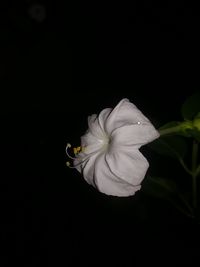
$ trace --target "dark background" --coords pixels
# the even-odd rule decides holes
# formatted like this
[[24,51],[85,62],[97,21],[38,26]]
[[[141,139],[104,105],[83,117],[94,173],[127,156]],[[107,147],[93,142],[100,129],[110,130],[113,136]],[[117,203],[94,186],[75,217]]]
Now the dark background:
[[[1,5],[0,28],[0,43],[1,133],[2,172],[1,179],[2,217],[1,236],[4,249],[2,253],[2,267],[11,261],[21,260],[21,266],[35,266],[54,263],[58,265],[63,259],[66,266],[108,264],[113,263],[122,266],[132,266],[137,262],[150,262],[161,265],[174,263],[191,264],[195,261],[199,247],[196,241],[199,237],[198,225],[178,212],[167,202],[148,197],[141,191],[131,198],[116,198],[103,195],[85,183],[81,175],[75,170],[66,169],[66,161],[65,148],[67,141],[77,146],[86,128],[87,116],[93,113],[97,113],[106,107],[113,107],[124,97],[129,98],[153,122],[156,127],[171,120],[181,120],[180,107],[184,100],[199,88],[199,19],[198,9],[181,1],[171,4],[167,1],[157,4],[150,1],[140,1],[140,4],[104,6],[91,6],[86,3],[67,4],[57,1],[24,1],[5,1]],[[152,163],[152,169],[163,170],[158,157],[144,149],[144,153]],[[172,161],[173,175],[180,174],[180,167]]]

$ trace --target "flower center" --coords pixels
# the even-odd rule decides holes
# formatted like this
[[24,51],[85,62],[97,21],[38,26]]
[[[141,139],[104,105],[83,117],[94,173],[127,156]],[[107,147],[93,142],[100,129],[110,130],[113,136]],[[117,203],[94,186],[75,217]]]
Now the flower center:
[[[71,144],[68,143],[66,147],[66,153],[68,157],[69,158],[74,161],[76,159],[80,152],[85,152],[83,151],[87,150],[87,146],[82,147],[82,146],[75,147],[73,148],[73,152],[74,156],[70,155],[70,153],[68,151],[69,148],[71,148]],[[110,145],[111,141],[111,138],[109,136],[105,134],[101,139],[98,139],[101,144],[101,148],[103,151],[107,150],[109,145]],[[72,167],[70,162],[68,161],[67,160],[66,165],[70,168],[76,168],[77,166],[82,164],[82,161],[79,161],[81,162],[77,164],[77,165]],[[84,160],[88,158],[87,157],[82,159],[84,162]]]
[[102,149],[104,149],[102,150],[107,149],[111,142],[111,138],[108,136],[106,135],[100,140],[102,144]]

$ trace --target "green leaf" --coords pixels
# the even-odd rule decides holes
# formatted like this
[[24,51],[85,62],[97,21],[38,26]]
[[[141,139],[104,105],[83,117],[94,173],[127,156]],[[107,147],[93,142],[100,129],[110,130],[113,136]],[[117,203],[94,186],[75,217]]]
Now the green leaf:
[[148,146],[157,153],[161,155],[170,157],[178,159],[183,158],[184,158],[185,155],[187,151],[187,144],[184,138],[180,136],[163,136],[150,143]]
[[181,113],[184,119],[187,120],[192,120],[195,116],[196,115],[200,112],[200,92],[197,92],[191,96],[186,100],[182,106],[181,111]]
[[200,111],[195,117],[195,119],[193,121],[193,128],[194,126],[193,130],[192,135],[199,143],[200,141]]
[[142,184],[142,188],[143,192],[149,195],[159,198],[169,198],[169,195],[176,192],[176,184],[171,180],[159,177],[157,177],[147,176],[144,180]]
[[178,190],[176,183],[172,180],[166,179],[161,177],[157,177],[147,176],[144,180],[142,184],[142,191],[146,194],[153,197],[161,199],[163,199],[169,202],[178,210],[184,214],[190,217],[192,217],[193,212],[187,200]]
[[194,130],[192,131],[192,135],[199,143],[200,141],[200,131],[199,130],[194,128]]
[[200,119],[200,113],[199,111],[195,117],[195,119]]

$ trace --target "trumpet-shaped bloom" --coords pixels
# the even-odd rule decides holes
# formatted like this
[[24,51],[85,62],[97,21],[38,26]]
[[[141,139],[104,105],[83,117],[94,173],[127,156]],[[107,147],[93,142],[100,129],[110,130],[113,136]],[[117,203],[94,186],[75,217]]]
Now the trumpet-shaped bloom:
[[141,187],[141,183],[144,178],[149,165],[149,163],[139,150],[140,147],[150,142],[159,137],[159,133],[150,122],[135,105],[125,98],[120,101],[114,109],[108,108],[101,111],[99,115],[94,114],[88,117],[88,130],[81,138],[81,148],[74,149],[76,156],[73,163],[75,168],[82,173],[85,180],[101,192],[108,195],[119,196],[127,196],[134,195]]

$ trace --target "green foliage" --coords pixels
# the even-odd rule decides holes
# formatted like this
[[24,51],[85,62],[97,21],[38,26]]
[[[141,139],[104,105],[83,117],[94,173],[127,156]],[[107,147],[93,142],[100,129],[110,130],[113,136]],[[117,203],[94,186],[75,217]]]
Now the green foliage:
[[[164,125],[158,129],[163,137],[163,135],[173,135],[175,134],[180,136],[189,137],[193,137],[192,133],[193,133],[194,126],[193,121],[186,120],[188,121],[179,122],[173,121],[168,123]],[[197,122],[197,119],[196,120]]]
[[175,182],[166,178],[158,177],[147,176],[144,180],[142,184],[142,189],[146,194],[159,198],[163,198],[165,199],[170,198],[171,195],[176,193],[176,187],[177,189]]
[[200,119],[200,113],[199,111],[195,117],[195,119]]
[[192,132],[192,135],[194,138],[195,139],[199,142],[200,142],[200,131],[198,129],[194,129]]
[[[156,198],[164,199],[170,202],[173,206],[186,215],[195,218],[197,215],[197,183],[196,179],[200,172],[200,165],[198,162],[199,157],[198,152],[198,146],[200,143],[200,92],[197,92],[186,100],[182,107],[181,112],[184,119],[182,122],[173,121],[166,124],[159,128],[160,137],[148,145],[154,151],[160,155],[177,159],[185,171],[192,179],[192,187],[188,195],[181,193],[178,189],[178,187],[173,180],[161,177],[148,176],[143,182],[142,190],[147,194]],[[193,139],[193,146],[191,150],[188,149],[188,145],[192,143],[187,141],[187,138]],[[191,158],[185,157],[185,156],[188,151],[192,152]],[[166,168],[169,168],[168,164],[166,159]],[[191,165],[191,159],[192,161],[192,168],[187,167]],[[185,162],[184,158],[186,158],[188,162]]]
[[193,122],[194,129],[192,134],[195,139],[199,142],[200,142],[200,111],[195,117],[194,121]]
[[169,122],[160,127],[159,130],[162,130],[170,128],[177,126],[181,125],[179,124],[181,123],[176,121],[172,121],[170,122]]
[[155,177],[149,176],[143,181],[142,186],[142,191],[146,194],[152,197],[165,200],[169,202],[178,210],[182,213],[190,217],[192,217],[192,209],[188,203],[185,198],[178,190],[176,183],[172,180],[160,177]]
[[187,151],[187,143],[185,139],[183,137],[179,136],[163,136],[165,137],[160,137],[160,138],[149,144],[149,147],[156,152],[161,155],[162,155],[178,159],[183,158],[184,158],[185,155]]
[[186,100],[182,106],[181,111],[181,113],[184,119],[187,120],[193,120],[196,114],[197,115],[200,111],[200,92],[197,92],[191,96]]

